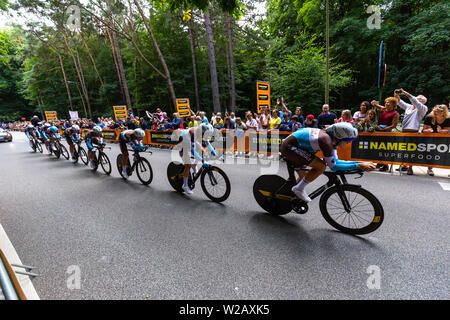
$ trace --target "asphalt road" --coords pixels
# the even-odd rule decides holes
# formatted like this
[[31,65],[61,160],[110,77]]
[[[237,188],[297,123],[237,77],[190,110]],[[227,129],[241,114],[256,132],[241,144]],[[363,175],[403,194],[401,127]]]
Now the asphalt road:
[[[261,211],[252,194],[253,181],[261,174],[261,166],[240,164],[221,166],[229,176],[232,186],[230,198],[222,204],[210,203],[198,185],[192,198],[175,193],[167,181],[166,169],[170,159],[170,152],[157,150],[151,155],[146,155],[153,167],[154,179],[150,186],[142,186],[134,175],[127,183],[121,179],[114,164],[119,150],[117,144],[107,151],[113,164],[113,175],[107,176],[100,171],[95,174],[86,166],[43,154],[32,153],[23,134],[14,132],[14,143],[0,143],[0,221],[23,262],[37,267],[40,276],[32,281],[41,299],[176,299],[450,299],[449,191],[445,191],[438,182],[449,183],[448,179],[414,176],[372,173],[357,181],[377,196],[384,206],[385,218],[383,225],[375,233],[361,237],[349,236],[334,230],[322,217],[316,199],[310,206],[310,211],[302,216],[293,213],[282,217],[273,217]],[[366,283],[370,275],[366,272],[369,266],[378,266],[380,271],[380,289],[369,289]],[[70,290],[67,284],[71,278],[70,266],[78,266],[81,273],[81,289]],[[280,173],[286,175],[282,165]]]

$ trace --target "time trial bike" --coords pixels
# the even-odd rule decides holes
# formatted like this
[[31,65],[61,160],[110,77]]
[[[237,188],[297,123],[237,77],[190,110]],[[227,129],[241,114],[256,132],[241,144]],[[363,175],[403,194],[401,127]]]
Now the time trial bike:
[[[360,175],[357,179],[362,178],[364,171],[359,170],[341,171],[335,172],[327,171],[323,173],[328,179],[327,183],[313,192],[308,196],[312,199],[320,197],[319,207],[322,215],[329,224],[340,231],[348,234],[359,235],[367,234],[376,231],[381,225],[384,218],[384,209],[380,202],[373,194],[361,187],[361,185],[349,184],[346,177],[348,175]],[[253,188],[253,193],[256,201],[264,210],[274,215],[284,215],[290,213],[292,210],[300,214],[305,214],[308,210],[308,204],[295,196],[291,189],[296,184],[295,171],[308,170],[304,168],[295,168],[293,164],[280,155],[280,159],[286,160],[289,176],[288,181],[277,175],[264,175],[259,177],[255,182]]]

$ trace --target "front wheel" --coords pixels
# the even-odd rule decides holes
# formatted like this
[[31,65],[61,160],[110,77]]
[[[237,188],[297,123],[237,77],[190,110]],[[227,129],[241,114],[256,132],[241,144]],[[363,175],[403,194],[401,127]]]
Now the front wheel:
[[53,153],[57,159],[59,159],[61,154],[61,149],[55,144],[51,144],[51,147],[50,147]]
[[[384,211],[382,206],[378,199],[370,192],[358,186],[350,185],[333,186],[325,191],[320,200],[320,209],[323,216],[328,223],[338,230],[348,234],[361,235],[371,233],[380,227],[384,218]],[[345,210],[344,202],[349,203],[349,210]]]
[[105,153],[101,152],[99,157],[99,161],[102,168],[105,174],[110,175],[112,170],[112,167],[109,159]]
[[135,168],[138,177],[142,184],[147,185],[149,185],[152,181],[153,177],[153,173],[152,168],[148,160],[144,158],[140,158],[138,161],[136,165],[136,170]]
[[69,161],[70,156],[68,151],[64,145],[60,144],[59,145],[61,153],[67,161],[68,159]]
[[41,153],[43,153],[43,149],[42,146],[39,141],[36,141],[35,145],[36,145],[37,150]]
[[[122,178],[126,180],[127,178],[123,176],[122,167],[122,159],[123,155],[121,154],[119,154],[116,159],[116,163],[118,171]],[[127,172],[128,176],[131,176],[131,168],[129,159],[128,158],[127,167]]]
[[79,147],[78,156],[82,161],[85,165],[88,165],[89,160],[86,152],[83,147]]
[[204,192],[209,199],[215,202],[222,202],[226,200],[229,196],[231,191],[231,185],[229,179],[223,170],[217,167],[211,166],[203,170],[201,177],[201,186]]

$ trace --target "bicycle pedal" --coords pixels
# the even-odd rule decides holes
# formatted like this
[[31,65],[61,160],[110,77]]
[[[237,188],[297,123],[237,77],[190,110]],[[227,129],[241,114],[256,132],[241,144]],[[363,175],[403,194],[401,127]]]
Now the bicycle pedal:
[[294,200],[292,206],[293,210],[298,214],[305,214],[308,212],[309,208],[307,203],[303,201],[299,200]]

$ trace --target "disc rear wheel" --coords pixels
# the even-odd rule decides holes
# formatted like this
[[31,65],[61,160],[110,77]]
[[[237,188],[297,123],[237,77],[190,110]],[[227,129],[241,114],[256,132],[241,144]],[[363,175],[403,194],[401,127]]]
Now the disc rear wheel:
[[256,180],[253,187],[253,193],[256,201],[264,210],[274,215],[284,215],[290,213],[292,210],[292,202],[296,199],[294,194],[292,193],[291,189],[293,185],[289,184],[286,180],[279,176],[275,175],[263,175]]

